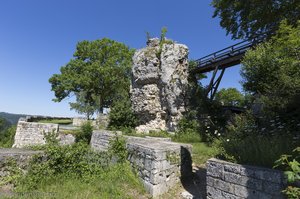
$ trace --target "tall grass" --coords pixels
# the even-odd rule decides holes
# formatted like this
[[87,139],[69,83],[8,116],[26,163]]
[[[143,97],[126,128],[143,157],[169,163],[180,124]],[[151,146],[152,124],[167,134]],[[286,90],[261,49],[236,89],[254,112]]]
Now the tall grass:
[[296,147],[297,143],[293,142],[291,137],[282,135],[272,136],[262,136],[257,135],[253,136],[248,136],[242,139],[235,139],[227,140],[223,139],[216,144],[220,148],[222,152],[217,156],[220,158],[230,160],[242,164],[247,164],[272,168],[274,166],[274,162],[283,154],[289,154]]

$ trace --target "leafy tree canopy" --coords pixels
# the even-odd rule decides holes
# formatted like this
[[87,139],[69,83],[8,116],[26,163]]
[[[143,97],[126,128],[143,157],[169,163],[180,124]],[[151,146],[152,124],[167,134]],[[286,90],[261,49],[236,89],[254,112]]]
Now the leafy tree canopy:
[[[132,62],[132,58],[134,51],[122,43],[117,42],[106,38],[93,41],[83,41],[78,43],[74,54],[74,58],[69,61],[66,65],[61,67],[60,74],[54,74],[49,80],[56,97],[54,101],[59,102],[62,100],[75,94],[77,98],[77,103],[88,106],[88,112],[90,107],[97,107],[96,110],[101,112],[103,107],[107,107],[110,106],[114,98],[121,93],[129,91],[130,79],[130,74]],[[73,105],[71,106],[81,112],[82,111],[81,106]],[[84,94],[84,100],[82,98]]]
[[239,39],[252,38],[261,33],[270,31],[273,32],[277,30],[281,21],[285,19],[287,20],[288,24],[295,25],[297,24],[297,21],[300,17],[300,0],[213,0],[212,5],[215,9],[213,17],[218,17],[221,19],[220,24],[223,28],[225,28],[228,34],[232,34],[232,38]]
[[222,105],[229,106],[242,106],[244,101],[244,97],[242,93],[240,92],[235,88],[226,88],[228,89],[222,88],[221,90],[217,92],[216,97],[215,96],[216,101],[219,101]]
[[279,30],[275,36],[268,42],[261,44],[256,48],[247,52],[242,63],[242,69],[241,74],[243,78],[243,82],[242,83],[245,90],[252,93],[260,94],[266,108],[276,112],[280,110],[286,112],[288,108],[295,111],[300,109],[299,105],[300,95],[300,51],[299,53],[300,45],[300,21],[297,27],[293,27],[289,25],[285,21],[281,23]]

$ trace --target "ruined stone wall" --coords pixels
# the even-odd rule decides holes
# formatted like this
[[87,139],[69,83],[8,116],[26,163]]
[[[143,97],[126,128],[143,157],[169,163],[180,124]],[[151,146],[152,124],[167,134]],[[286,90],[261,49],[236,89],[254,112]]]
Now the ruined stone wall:
[[158,38],[154,38],[149,40],[146,48],[137,50],[133,58],[133,60],[131,94],[132,105],[134,111],[137,115],[141,123],[136,129],[139,132],[148,132],[151,130],[162,130],[175,131],[179,120],[181,119],[183,112],[185,112],[185,94],[188,83],[188,48],[182,44],[177,44],[167,39],[162,46]]
[[236,164],[212,158],[207,161],[207,198],[210,199],[221,198],[246,199],[256,199],[261,198],[268,199],[275,198],[279,199],[281,198],[285,198],[281,193],[281,191],[284,187],[286,183],[282,172],[277,170],[251,166]]
[[11,165],[11,161],[14,161],[17,168],[21,170],[24,174],[28,168],[30,160],[34,155],[44,153],[41,151],[34,151],[23,149],[14,149],[8,148],[10,149],[0,149],[0,182],[4,182],[6,180],[3,180],[12,174],[10,173],[12,169],[10,168],[9,167],[13,166]]
[[46,142],[45,135],[49,133],[55,133],[60,144],[63,145],[73,144],[75,141],[75,136],[71,134],[60,133],[59,130],[59,125],[57,124],[43,123],[31,122],[30,118],[20,118],[17,125],[16,134],[15,133],[13,148],[23,148],[27,146],[37,145],[41,145],[46,144]]
[[[128,136],[123,136],[126,138],[127,148],[129,155],[128,159],[133,167],[137,170],[138,174],[142,181],[148,193],[155,197],[167,192],[172,187],[180,181],[180,177],[190,176],[192,174],[191,159],[191,151],[192,147],[191,145],[175,143],[171,142],[169,138],[154,138],[150,137],[144,138]],[[114,138],[115,134],[112,132],[102,130],[100,131],[94,131],[91,140],[91,147],[96,150],[107,150],[109,146],[109,141]],[[119,136],[122,132],[118,132]]]
[[20,120],[17,125],[16,133],[15,135],[13,147],[16,148],[20,148],[31,145],[41,145],[46,143],[45,137],[44,134],[52,133],[58,133],[59,125],[57,124],[35,123],[37,122],[28,122]]

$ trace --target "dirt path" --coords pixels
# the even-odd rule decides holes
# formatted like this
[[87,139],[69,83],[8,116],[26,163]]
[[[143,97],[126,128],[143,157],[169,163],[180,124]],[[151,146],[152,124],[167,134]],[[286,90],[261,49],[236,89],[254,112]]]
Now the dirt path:
[[193,165],[193,174],[190,178],[182,179],[180,183],[175,187],[165,194],[160,197],[162,199],[205,199],[206,197],[206,170],[205,165],[198,165],[200,166]]

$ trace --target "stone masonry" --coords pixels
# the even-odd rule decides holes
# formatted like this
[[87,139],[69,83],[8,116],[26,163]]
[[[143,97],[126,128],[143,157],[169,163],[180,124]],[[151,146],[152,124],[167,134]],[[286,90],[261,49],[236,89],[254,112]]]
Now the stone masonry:
[[41,145],[46,143],[45,136],[43,135],[50,133],[58,133],[59,125],[57,124],[48,124],[44,123],[28,122],[23,120],[19,120],[17,127],[16,133],[15,135],[13,147],[16,148],[22,148],[31,145]]
[[281,190],[285,187],[286,181],[282,172],[277,170],[251,166],[236,164],[212,158],[207,161],[207,198],[210,199],[225,199],[229,198],[234,199],[277,199],[286,198],[281,194]]
[[14,161],[18,169],[24,173],[25,173],[28,168],[30,159],[34,156],[34,155],[44,153],[41,151],[35,151],[23,149],[14,149],[10,148],[8,149],[0,149],[0,184],[5,183],[5,178],[7,178],[11,173],[11,168],[9,168],[11,165],[12,164],[8,162]]
[[185,94],[188,83],[188,48],[182,44],[177,44],[169,40],[166,40],[163,45],[160,45],[160,41],[157,37],[149,40],[146,48],[137,50],[133,58],[132,78],[131,97],[133,109],[140,120],[140,125],[135,129],[139,132],[159,131],[160,130],[175,131],[179,120],[181,119],[183,112],[185,112]]
[[[148,193],[150,193],[154,198],[166,192],[177,183],[178,183],[181,177],[189,176],[192,174],[191,157],[191,145],[175,143],[171,142],[169,138],[154,138],[150,137],[144,138],[128,136],[125,136],[127,145],[126,146],[129,153],[129,157],[128,159],[133,167],[137,170],[138,174],[142,181]],[[94,131],[91,140],[91,147],[97,150],[107,150],[110,140],[114,138],[115,134],[112,132],[103,130],[99,131]],[[122,135],[119,131],[118,135]]]
[[41,145],[46,144],[46,140],[45,135],[51,133],[55,133],[60,144],[62,145],[66,145],[71,144],[75,142],[75,136],[71,134],[60,133],[59,130],[59,124],[44,123],[30,122],[33,120],[29,117],[25,118],[20,118],[17,125],[16,134],[15,133],[13,148],[23,148],[27,146],[37,145]]

